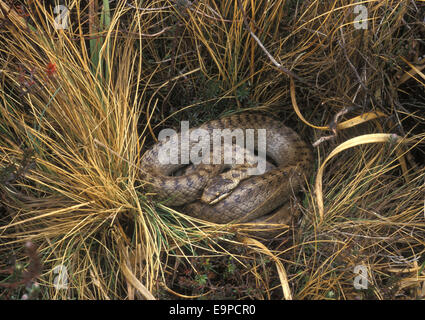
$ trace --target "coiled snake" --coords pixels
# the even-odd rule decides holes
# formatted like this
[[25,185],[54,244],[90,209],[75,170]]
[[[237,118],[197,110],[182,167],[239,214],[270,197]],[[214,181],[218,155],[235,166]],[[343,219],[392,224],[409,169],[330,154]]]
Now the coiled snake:
[[[182,212],[204,220],[217,223],[261,221],[261,217],[265,216],[289,200],[290,196],[299,190],[311,170],[313,159],[311,146],[306,143],[291,129],[285,126],[279,121],[261,114],[242,113],[205,123],[199,127],[190,129],[187,133],[189,137],[198,129],[203,129],[206,133],[213,135],[215,129],[243,130],[250,129],[265,129],[266,146],[265,150],[268,158],[274,162],[275,166],[268,164],[266,173],[259,175],[250,175],[245,172],[254,165],[238,165],[233,162],[230,166],[222,163],[214,164],[199,164],[181,176],[172,176],[173,173],[185,166],[185,164],[165,164],[160,162],[161,148],[174,146],[179,160],[181,155],[180,141],[182,133],[176,135],[177,140],[167,139],[156,144],[143,155],[141,161],[141,178],[163,203],[169,206],[183,206]],[[198,142],[190,140],[186,151],[192,152]],[[259,149],[258,142],[259,134],[254,134],[254,143]],[[229,171],[222,173],[228,166],[232,167]]]

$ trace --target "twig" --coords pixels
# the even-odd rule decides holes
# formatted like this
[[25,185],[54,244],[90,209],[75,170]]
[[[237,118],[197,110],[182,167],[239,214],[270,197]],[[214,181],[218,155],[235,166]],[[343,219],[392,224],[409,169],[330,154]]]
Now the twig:
[[345,47],[345,40],[343,32],[341,27],[340,31],[341,35],[342,43],[338,40],[338,44],[342,47],[344,55],[349,65],[354,72],[359,82],[362,87],[366,92],[366,93],[370,94],[370,90],[367,88],[357,70],[349,58]]
[[337,136],[337,125],[340,117],[353,110],[357,108],[357,106],[350,106],[345,108],[344,108],[335,115],[333,119],[329,124],[329,129],[331,129],[333,133],[333,134],[328,136],[324,136],[315,141],[311,146],[316,147],[325,141],[331,140]]
[[296,79],[301,82],[310,86],[313,87],[313,85],[311,84],[306,80],[288,69],[284,67],[279,63],[277,61],[269,52],[264,46],[257,36],[254,34],[249,25],[245,10],[244,10],[240,0],[238,0],[238,5],[242,13],[245,26],[251,35],[263,51],[268,57],[273,64],[280,70],[284,73],[291,77]]
[[344,115],[349,112],[353,111],[353,110],[357,109],[357,106],[349,106],[344,108],[335,115],[333,119],[329,124],[329,128],[333,131],[336,136],[337,133],[336,128],[340,117]]

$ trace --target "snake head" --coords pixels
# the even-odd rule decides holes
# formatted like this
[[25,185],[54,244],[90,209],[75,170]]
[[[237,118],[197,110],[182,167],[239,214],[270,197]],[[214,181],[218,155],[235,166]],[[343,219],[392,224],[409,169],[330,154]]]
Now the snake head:
[[240,180],[236,179],[223,178],[220,174],[219,176],[213,178],[208,184],[205,188],[202,195],[201,200],[203,202],[211,205],[216,203],[227,197],[239,184]]

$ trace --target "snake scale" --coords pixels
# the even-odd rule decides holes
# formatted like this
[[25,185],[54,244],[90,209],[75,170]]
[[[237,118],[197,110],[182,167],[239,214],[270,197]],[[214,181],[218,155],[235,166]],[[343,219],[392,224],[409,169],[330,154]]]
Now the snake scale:
[[[182,206],[184,213],[204,220],[216,223],[243,222],[257,221],[288,201],[291,195],[300,190],[305,178],[310,173],[313,161],[312,147],[302,140],[298,134],[278,121],[269,116],[253,113],[242,113],[207,122],[198,127],[213,135],[214,129],[266,129],[266,156],[273,161],[275,165],[268,165],[266,173],[259,175],[244,175],[247,169],[242,166],[231,166],[230,170],[223,173],[223,169],[230,167],[223,164],[199,164],[181,176],[172,176],[173,173],[185,166],[184,164],[161,164],[159,160],[160,150],[166,142],[170,143],[170,139],[159,142],[144,153],[141,159],[141,178],[165,205],[177,207]],[[195,145],[196,141],[189,141],[189,152]],[[258,142],[258,135],[254,135],[256,146]],[[181,147],[176,146],[179,158]],[[190,134],[197,128],[193,128],[189,130]],[[176,135],[181,139],[181,132]]]

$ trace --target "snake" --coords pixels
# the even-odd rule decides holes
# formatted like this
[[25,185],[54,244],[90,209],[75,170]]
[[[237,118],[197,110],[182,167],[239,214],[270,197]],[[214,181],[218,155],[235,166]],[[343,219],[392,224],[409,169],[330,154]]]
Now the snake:
[[[291,196],[301,190],[312,169],[313,157],[312,146],[304,141],[295,131],[284,125],[282,121],[261,113],[245,113],[235,114],[206,122],[198,127],[169,136],[155,144],[142,155],[140,163],[141,173],[140,179],[147,184],[147,187],[158,200],[165,205],[172,207],[182,208],[183,213],[207,221],[220,224],[225,224],[233,222],[260,222],[290,200]],[[261,174],[248,174],[248,170],[252,169],[256,164],[251,163],[237,164],[233,159],[232,163],[224,163],[222,151],[221,161],[204,161],[204,159],[212,159],[211,153],[205,152],[204,158],[190,169],[185,171],[188,165],[182,161],[174,163],[161,161],[165,149],[172,150],[177,159],[182,159],[182,138],[189,137],[184,152],[192,154],[199,154],[199,139],[191,139],[193,134],[201,132],[207,135],[213,136],[215,131],[227,129],[229,133],[240,129],[244,133],[248,129],[254,130],[254,146],[257,146],[254,153],[260,149],[259,141],[265,143],[265,154],[267,162],[266,170]],[[265,134],[265,141],[259,140],[261,128]],[[183,175],[174,175],[178,170],[183,171]],[[230,143],[235,146],[234,138]]]

